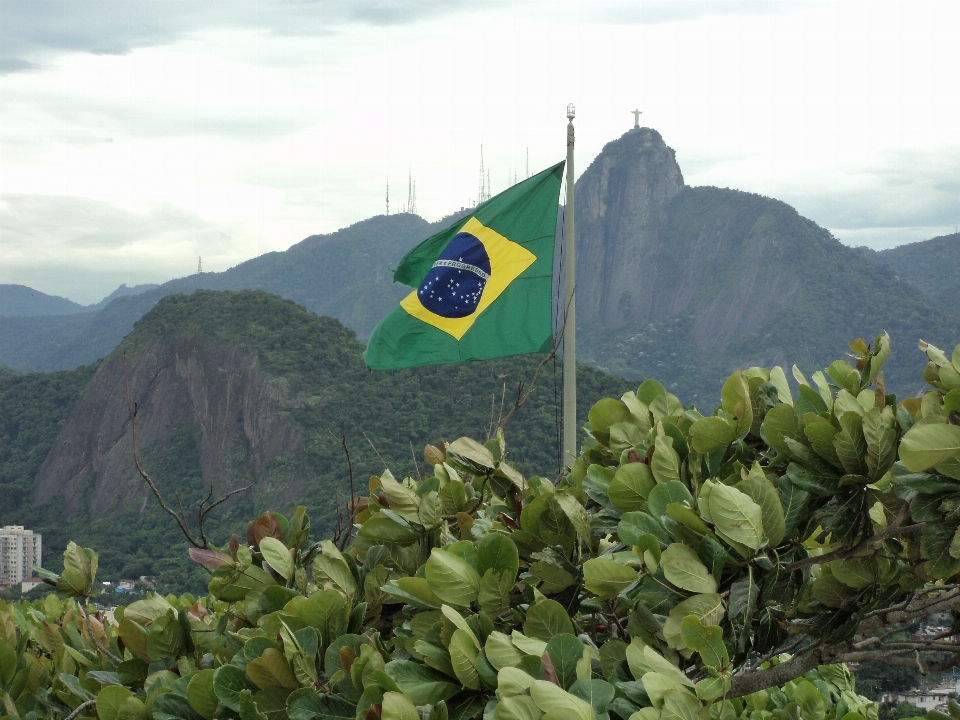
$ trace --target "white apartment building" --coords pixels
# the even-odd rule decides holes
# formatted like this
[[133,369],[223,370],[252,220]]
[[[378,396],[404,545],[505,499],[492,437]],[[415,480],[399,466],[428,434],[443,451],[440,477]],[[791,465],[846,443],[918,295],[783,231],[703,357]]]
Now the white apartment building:
[[42,543],[42,536],[26,529],[22,526],[3,526],[0,530],[0,580],[5,580],[12,584],[20,583],[25,579],[31,578],[34,574],[31,567],[41,567]]

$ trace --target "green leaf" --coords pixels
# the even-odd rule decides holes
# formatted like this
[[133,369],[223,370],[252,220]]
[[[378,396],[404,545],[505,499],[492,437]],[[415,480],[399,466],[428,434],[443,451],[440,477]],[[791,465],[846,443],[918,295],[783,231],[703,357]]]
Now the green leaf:
[[514,696],[504,697],[497,703],[493,716],[493,720],[540,720],[543,714],[531,697],[524,695],[512,695]]
[[[641,512],[628,512],[623,515],[617,527],[617,533],[620,540],[630,546],[635,545],[638,537],[645,534],[650,534],[655,536],[663,547],[669,545],[673,540],[662,524],[647,513]],[[664,511],[667,504],[664,504]]]
[[845,361],[837,360],[832,363],[827,369],[827,374],[840,386],[855,396],[860,392],[860,374],[855,368]]
[[[433,592],[428,581],[424,578],[410,576],[396,579],[381,588],[385,594],[404,603],[425,609],[439,609],[442,602]],[[390,603],[385,598],[383,603]]]
[[234,665],[224,665],[214,671],[214,691],[221,704],[237,712],[241,709],[239,695],[241,691],[254,689],[253,684],[248,681],[243,670]]
[[779,546],[784,537],[786,528],[783,507],[775,487],[765,474],[759,463],[755,462],[746,479],[735,486],[760,506],[761,510],[763,532],[769,540],[770,546],[775,547]]
[[663,694],[663,707],[661,713],[661,720],[700,720],[701,703],[693,694],[685,690],[666,690]]
[[89,594],[97,569],[97,554],[70,541],[63,555],[64,569],[56,585],[57,592],[62,596],[71,597],[79,596],[83,597]]
[[251,681],[260,688],[264,689],[272,687],[279,687],[291,689],[297,689],[299,685],[286,659],[280,650],[273,648],[267,648],[260,657],[246,664],[246,672]]
[[460,686],[451,682],[449,678],[443,674],[412,660],[394,660],[386,664],[385,671],[397,684],[406,696],[416,705],[435,705],[439,702],[452,697],[460,691]]
[[785,536],[792,534],[797,528],[805,515],[810,498],[810,494],[796,486],[788,476],[784,476],[779,479],[778,488],[779,496],[784,518],[784,530]]
[[573,634],[563,633],[552,637],[547,644],[546,651],[552,662],[560,686],[566,689],[577,679],[577,665],[583,657],[585,647]]
[[444,550],[437,548],[433,548],[425,568],[425,575],[435,595],[444,602],[455,606],[466,607],[478,597],[480,582],[480,577],[476,570],[464,559]]
[[865,461],[867,447],[863,432],[863,419],[857,412],[845,412],[838,418],[843,429],[834,437],[834,446],[842,466],[847,474],[864,475],[867,471]]
[[[126,699],[132,697],[133,693],[126,688],[118,685],[109,685],[100,690],[97,696],[96,707],[98,717],[102,720],[118,720],[120,706]],[[16,662],[12,667],[16,669]]]
[[482,577],[489,568],[497,574],[506,572],[511,579],[515,580],[519,567],[519,552],[514,542],[504,535],[493,533],[488,533],[476,543],[477,557],[477,573]]
[[637,571],[610,558],[598,557],[586,561],[583,566],[584,585],[586,589],[601,598],[614,598],[626,587],[637,580],[639,576]]
[[723,618],[725,611],[721,595],[714,593],[695,595],[680,602],[671,610],[663,628],[663,634],[672,648],[679,649],[676,641],[681,635],[681,626],[683,619],[689,616],[697,617],[704,625],[718,625]]
[[828,421],[812,413],[808,413],[805,417],[806,424],[804,428],[804,433],[815,453],[835,467],[843,467],[834,443],[839,430]]
[[401,517],[411,522],[420,522],[419,511],[420,499],[412,489],[400,484],[393,476],[389,470],[384,470],[380,478],[381,487],[391,510]]
[[476,690],[480,688],[480,678],[476,666],[479,653],[475,637],[470,633],[462,629],[458,629],[453,632],[448,648],[453,669],[456,676],[463,686]]
[[568,718],[568,720],[596,720],[596,714],[591,705],[550,682],[536,679],[530,686],[530,694],[537,705],[545,714],[545,720]]
[[660,563],[665,576],[669,582],[682,589],[697,593],[714,593],[717,589],[717,582],[693,549],[679,543],[673,543],[666,548],[661,557]]
[[382,720],[420,720],[420,717],[413,702],[403,694],[395,692],[385,692],[383,698],[381,716]]
[[630,409],[621,401],[611,398],[602,398],[590,409],[588,417],[593,434],[606,445],[609,441],[609,428],[616,423],[631,421]]
[[265,561],[282,577],[286,580],[290,580],[293,576],[295,569],[294,562],[289,551],[281,541],[271,537],[264,537],[260,543],[260,549]]
[[681,638],[687,647],[699,653],[703,662],[706,666],[718,671],[729,663],[729,656],[723,641],[723,632],[720,626],[715,624],[706,625],[702,624],[699,618],[693,615],[688,615],[681,623]]
[[524,633],[527,637],[548,641],[557,634],[564,633],[574,634],[574,628],[568,613],[561,604],[553,600],[542,600],[531,606],[527,611],[524,627]]
[[214,687],[215,669],[205,669],[194,674],[191,678],[187,687],[186,696],[192,709],[207,720],[212,720],[219,703]]
[[785,456],[790,453],[785,442],[786,437],[795,438],[798,431],[798,424],[796,415],[792,406],[782,402],[767,411],[762,426],[762,433],[768,444],[780,454]]
[[637,511],[646,509],[646,498],[654,487],[656,483],[649,466],[643,463],[635,462],[621,465],[616,472],[608,490],[609,499],[616,509],[625,512]]
[[708,498],[709,514],[717,532],[723,539],[728,539],[754,550],[759,550],[764,539],[762,513],[760,506],[740,490],[720,483],[713,483]]
[[472,474],[483,475],[492,472],[496,467],[496,463],[490,451],[483,445],[467,437],[462,437],[447,446],[446,453],[449,458]]
[[411,527],[402,525],[383,516],[374,516],[365,521],[358,531],[359,537],[379,543],[394,543],[402,545],[409,544],[417,541],[420,536],[419,532]]
[[186,697],[173,692],[170,692],[157,696],[153,702],[152,711],[154,720],[202,720],[201,716],[196,713],[191,707]]
[[668,483],[674,481],[679,481],[679,470],[680,460],[678,454],[673,448],[673,439],[667,436],[657,436],[654,444],[655,450],[651,460],[650,468],[653,476],[658,484]]
[[904,436],[899,447],[899,458],[911,472],[920,472],[952,458],[960,456],[960,426],[945,424],[916,424]]
[[604,714],[615,695],[615,689],[611,683],[598,679],[578,679],[568,688],[568,692],[591,705],[598,716]]
[[[311,688],[302,688],[295,691],[288,696],[286,703],[286,709],[289,720],[315,720],[319,718],[330,718],[334,717],[347,718],[354,718],[356,714],[356,709],[338,698],[329,698],[327,707],[324,706],[320,693]],[[344,706],[342,710],[350,715],[339,715],[335,712],[337,704]],[[328,712],[331,708],[333,712]],[[333,704],[334,708],[329,707]]]
[[693,447],[698,453],[705,453],[727,447],[737,437],[737,428],[732,426],[722,418],[713,416],[701,418],[694,422],[689,431]]
[[721,406],[724,412],[736,422],[736,435],[741,437],[749,431],[753,422],[753,415],[748,384],[739,370],[730,376],[724,384],[721,393]]
[[686,486],[681,481],[675,481],[659,484],[652,489],[647,499],[647,503],[650,513],[654,518],[659,519],[665,514],[667,506],[672,503],[681,503],[693,508],[695,503],[692,496]]
[[320,590],[312,594],[304,601],[298,605],[301,618],[309,625],[318,631],[324,648],[336,638],[345,633],[347,629],[351,607],[350,602],[338,591],[332,590]]
[[518,665],[524,655],[513,643],[509,635],[494,630],[488,637],[484,646],[485,655],[492,666],[498,671],[505,667],[510,667]]
[[351,598],[355,596],[357,591],[356,582],[350,569],[336,545],[327,539],[321,542],[321,554],[316,557],[313,565],[315,582],[319,582],[325,577],[338,589]]
[[655,398],[666,393],[665,388],[657,381],[653,379],[646,379],[638,388],[636,395],[640,402],[649,407]]

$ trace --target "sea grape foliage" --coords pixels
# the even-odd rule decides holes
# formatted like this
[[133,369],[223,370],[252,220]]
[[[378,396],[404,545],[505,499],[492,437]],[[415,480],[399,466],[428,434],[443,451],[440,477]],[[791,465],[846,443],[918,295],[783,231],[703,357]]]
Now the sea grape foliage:
[[782,368],[738,370],[723,384],[720,407],[707,416],[648,379],[636,391],[598,401],[589,413],[581,454],[561,478],[525,477],[512,465],[502,431],[484,444],[465,438],[424,449],[432,474],[399,480],[388,470],[370,479],[368,495],[351,500],[349,521],[332,540],[310,542],[310,521],[302,507],[289,518],[268,511],[222,548],[190,550],[212,574],[207,598],[153,596],[117,610],[112,621],[90,606],[97,554],[70,544],[60,576],[47,574],[58,596],[0,607],[0,697],[6,717],[175,718],[419,720],[594,720],[877,719],[877,706],[857,694],[845,662],[872,660],[939,670],[960,663],[960,652],[948,636],[905,641],[903,631],[932,613],[957,613],[960,593],[960,345],[949,355],[922,342],[929,391],[901,401],[886,393],[881,368],[891,349],[886,335],[872,343],[851,342],[852,355],[807,378],[795,367],[796,393]]

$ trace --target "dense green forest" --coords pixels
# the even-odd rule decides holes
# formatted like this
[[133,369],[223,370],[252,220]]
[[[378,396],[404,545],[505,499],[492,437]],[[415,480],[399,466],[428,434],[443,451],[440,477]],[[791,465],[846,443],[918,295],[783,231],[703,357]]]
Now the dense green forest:
[[[361,360],[362,344],[339,321],[313,315],[291,301],[257,291],[230,292],[198,291],[193,294],[168,296],[143,318],[117,351],[136,364],[139,350],[152,341],[226,347],[258,357],[258,367],[278,381],[291,401],[288,417],[304,433],[303,451],[274,461],[268,472],[272,489],[294,476],[307,479],[308,494],[302,499],[323,534],[336,527],[337,497],[348,498],[348,466],[338,438],[346,436],[358,488],[384,468],[364,434],[394,472],[415,476],[426,471],[422,457],[423,444],[466,435],[485,436],[492,419],[511,410],[520,381],[527,387],[542,357],[526,356],[483,362],[376,373],[367,370]],[[102,518],[82,508],[64,520],[61,495],[43,505],[31,504],[33,480],[72,406],[97,368],[92,366],[64,373],[13,376],[0,380],[6,422],[2,474],[5,499],[0,514],[4,523],[23,523],[44,534],[44,547],[59,548],[70,538],[101,549],[101,575],[106,579],[159,575],[168,586],[194,590],[204,575],[186,560],[185,547],[172,520],[151,503]],[[552,360],[543,367],[531,398],[510,421],[511,459],[529,475],[557,476],[560,366]],[[165,494],[179,492],[186,508],[203,496],[196,426],[178,429],[169,445],[141,448],[143,464]],[[604,395],[618,396],[636,385],[584,365],[578,375],[579,412],[584,423],[590,405]],[[267,489],[257,487],[208,524],[218,543],[244,528],[241,519],[257,514]],[[5,408],[19,408],[15,425]],[[132,470],[127,482],[142,483]]]

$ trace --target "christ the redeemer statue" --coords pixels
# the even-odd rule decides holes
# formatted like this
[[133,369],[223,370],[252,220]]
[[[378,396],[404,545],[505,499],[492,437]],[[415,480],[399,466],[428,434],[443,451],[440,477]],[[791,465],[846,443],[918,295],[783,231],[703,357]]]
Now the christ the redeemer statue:
[[639,116],[643,113],[637,109],[636,109],[632,111],[630,111],[635,117],[635,122],[634,129],[638,129],[640,128],[639,121]]

